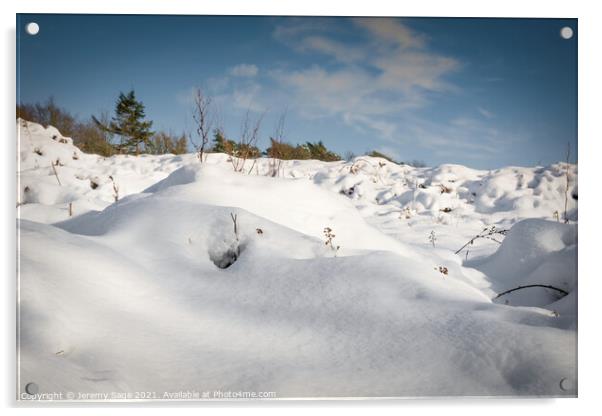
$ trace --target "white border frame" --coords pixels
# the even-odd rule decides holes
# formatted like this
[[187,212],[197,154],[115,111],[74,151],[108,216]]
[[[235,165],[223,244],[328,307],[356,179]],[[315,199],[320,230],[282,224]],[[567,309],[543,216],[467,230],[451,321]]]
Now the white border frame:
[[[579,399],[435,399],[429,400],[325,402],[321,401],[221,402],[179,404],[180,410],[199,412],[197,406],[219,410],[242,408],[253,413],[272,411],[281,412],[283,407],[296,406],[295,412],[308,412],[306,408],[343,407],[346,413],[363,412],[375,408],[387,411],[426,411],[433,414],[446,413],[504,415],[517,410],[544,411],[549,415],[586,412],[597,407],[601,347],[598,321],[602,274],[594,251],[599,237],[602,202],[597,166],[600,162],[600,78],[602,71],[599,41],[602,37],[602,23],[594,1],[557,1],[528,2],[523,0],[491,2],[464,0],[426,0],[395,4],[391,1],[379,0],[353,3],[343,0],[330,1],[320,0],[287,1],[281,0],[240,0],[191,2],[184,0],[112,0],[76,2],[67,0],[22,0],[17,3],[2,2],[0,16],[3,26],[2,82],[5,95],[0,113],[3,136],[3,177],[1,182],[5,197],[2,205],[3,265],[5,311],[2,348],[5,369],[1,383],[4,406],[28,407],[15,402],[15,278],[16,256],[15,210],[16,134],[14,119],[15,89],[15,13],[92,13],[159,14],[316,15],[363,15],[474,17],[550,17],[579,19],[579,128],[580,200],[579,273],[581,288],[579,295]],[[144,413],[162,414],[171,403],[145,405]],[[41,410],[52,414],[82,412],[77,409],[51,406],[55,408]],[[125,405],[118,403],[102,406],[113,413],[120,413]],[[94,414],[101,413],[102,408],[92,408],[85,411]]]

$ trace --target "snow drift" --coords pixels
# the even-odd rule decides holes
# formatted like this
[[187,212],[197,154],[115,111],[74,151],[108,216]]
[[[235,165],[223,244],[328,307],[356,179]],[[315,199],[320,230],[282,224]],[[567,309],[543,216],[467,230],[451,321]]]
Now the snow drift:
[[[416,169],[365,156],[349,162],[287,161],[277,177],[267,177],[268,161],[259,159],[250,171],[234,173],[226,155],[211,154],[202,166],[193,154],[106,158],[82,153],[56,130],[20,120],[19,223],[20,240],[19,263],[19,389],[34,381],[42,392],[156,392],[159,398],[171,391],[271,391],[278,397],[360,397],[482,395],[576,395],[576,269],[576,224],[557,224],[554,212],[564,205],[564,167],[508,168],[488,173],[454,165]],[[513,286],[542,281],[570,292],[560,299],[544,291],[492,301],[496,294]],[[510,228],[501,246],[490,241],[476,241],[469,254],[453,252],[486,225]],[[577,216],[576,199],[571,198],[568,214],[573,223]],[[576,193],[576,166],[569,167],[572,182],[569,194]],[[325,227],[333,229],[333,244],[326,244]],[[428,241],[430,230],[437,239]]]

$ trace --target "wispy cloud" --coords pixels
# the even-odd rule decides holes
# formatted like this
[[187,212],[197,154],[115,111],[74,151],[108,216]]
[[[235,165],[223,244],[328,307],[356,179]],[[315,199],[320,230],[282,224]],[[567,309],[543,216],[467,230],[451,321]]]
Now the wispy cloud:
[[413,48],[420,49],[425,47],[426,43],[426,37],[416,33],[396,19],[388,18],[353,18],[354,24],[366,30],[372,35],[381,41],[385,41],[390,43],[396,47],[404,48]]
[[275,28],[274,37],[300,52],[327,55],[335,61],[335,66],[314,65],[304,68],[289,70],[277,70],[269,72],[281,86],[294,93],[294,101],[299,111],[309,117],[326,116],[337,116],[347,124],[360,128],[368,128],[387,139],[394,138],[398,126],[391,119],[402,112],[423,107],[429,103],[429,94],[447,92],[458,89],[444,78],[461,66],[456,59],[429,51],[426,37],[416,33],[397,19],[379,18],[360,18],[347,21],[349,31],[359,32],[363,39],[358,42],[345,43],[335,39],[337,34],[329,25],[314,25],[309,27],[303,23]]
[[329,19],[287,19],[286,25],[276,26],[272,36],[303,58],[274,64],[272,69],[261,71],[253,63],[242,63],[229,68],[223,76],[211,83],[218,104],[236,110],[262,112],[285,105],[299,117],[308,119],[329,118],[340,121],[366,136],[381,141],[373,142],[373,147],[399,158],[403,145],[422,148],[435,158],[461,157],[480,159],[494,158],[498,151],[511,145],[517,139],[503,134],[490,125],[495,114],[483,106],[472,107],[472,113],[433,117],[430,105],[435,101],[448,95],[462,95],[462,89],[450,81],[450,75],[462,69],[462,63],[453,57],[430,50],[428,37],[413,30],[398,19],[381,18],[337,20],[336,26]]
[[233,67],[229,70],[229,74],[235,77],[253,77],[257,76],[259,70],[257,66],[253,64],[240,64]]
[[231,96],[234,106],[240,109],[258,112],[265,111],[265,106],[261,103],[259,98],[261,93],[262,88],[259,84],[253,83],[248,85],[234,89]]
[[520,141],[524,139],[517,133],[510,134],[490,125],[482,120],[469,117],[460,117],[444,122],[439,122],[423,118],[411,116],[404,120],[403,133],[406,137],[410,138],[414,144],[428,150],[436,158],[464,158],[485,160],[489,159],[494,160],[500,152],[510,151]]
[[302,39],[297,47],[301,51],[312,51],[322,53],[333,57],[340,62],[348,63],[357,62],[366,57],[364,50],[351,47],[341,42],[333,40],[323,36],[309,36]]
[[482,116],[488,119],[494,118],[495,117],[494,113],[484,108],[480,107],[477,110]]

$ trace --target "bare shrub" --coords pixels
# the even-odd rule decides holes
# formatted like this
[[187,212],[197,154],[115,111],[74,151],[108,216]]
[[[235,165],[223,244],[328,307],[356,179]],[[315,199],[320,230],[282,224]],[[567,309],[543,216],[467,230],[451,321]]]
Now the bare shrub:
[[187,137],[183,132],[180,136],[176,136],[170,133],[164,132],[163,131],[157,133],[150,138],[148,153],[157,155],[166,154],[173,154],[175,155],[187,153]]
[[[259,138],[259,133],[265,112],[253,120],[251,118],[249,109],[246,114],[241,126],[241,130],[240,139],[236,146],[235,152],[231,160],[234,171],[239,172],[243,172],[246,161],[251,158],[255,159],[260,157],[261,153],[257,147],[257,142]],[[253,166],[252,166],[248,173],[252,171]]]
[[335,258],[340,248],[340,246],[334,244],[333,240],[336,236],[333,232],[333,231],[330,227],[326,227],[323,231],[326,241],[325,240],[325,245],[329,247],[334,253]]
[[478,234],[473,237],[465,244],[459,249],[454,254],[459,254],[462,250],[467,249],[466,254],[466,258],[468,258],[468,251],[469,253],[468,247],[474,244],[475,241],[479,239],[488,239],[493,241],[501,245],[501,241],[495,237],[500,236],[505,236],[509,230],[507,229],[497,229],[495,225],[490,227],[486,227]]
[[116,203],[119,199],[119,188],[114,179],[113,176],[109,176],[110,181],[111,179],[113,190],[113,194],[114,200]]
[[429,242],[432,244],[433,248],[435,248],[435,244],[437,239],[434,230],[431,230],[431,231],[428,238]]
[[449,272],[448,268],[444,266],[440,266],[437,268],[434,269],[437,270],[442,274],[445,276],[447,276]]
[[40,124],[46,127],[53,126],[59,130],[64,135],[68,137],[72,137],[74,133],[77,122],[74,116],[67,111],[56,104],[52,96],[42,103],[38,102],[33,104],[21,104],[16,106],[16,116],[26,120]]
[[280,175],[282,165],[284,149],[283,143],[284,137],[284,131],[286,116],[286,109],[279,118],[275,129],[274,136],[270,138],[271,146],[267,151],[267,153],[270,158],[269,165],[268,176],[275,177]]
[[[78,123],[73,134],[73,144],[84,152],[96,154],[107,157],[111,156],[117,153],[115,146],[113,144],[114,134],[107,130],[101,128],[92,120],[86,122]],[[110,121],[108,114],[104,111],[98,119],[103,125],[108,125]]]
[[440,192],[441,194],[446,193],[451,193],[452,191],[452,189],[442,184],[437,185],[440,187]]
[[196,88],[195,91],[194,100],[193,119],[196,125],[196,131],[199,141],[191,140],[193,146],[201,163],[203,162],[203,158],[209,139],[215,120],[212,111],[212,97],[206,96],[200,88]]

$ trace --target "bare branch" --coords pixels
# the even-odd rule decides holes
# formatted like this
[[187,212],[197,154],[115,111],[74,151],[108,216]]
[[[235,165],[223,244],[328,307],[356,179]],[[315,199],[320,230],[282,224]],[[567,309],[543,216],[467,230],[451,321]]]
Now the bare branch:
[[241,130],[240,139],[237,146],[237,149],[231,160],[233,167],[236,172],[242,172],[247,159],[252,156],[253,151],[256,147],[262,122],[266,112],[263,113],[253,121],[251,119],[249,110],[247,110],[245,117],[241,125]]
[[109,176],[110,181],[111,180],[114,193],[113,195],[115,203],[116,202],[119,200],[119,188],[115,182],[113,176]]
[[62,186],[61,182],[58,175],[57,170],[56,170],[54,162],[51,162],[51,166],[54,174],[56,178],[59,185],[60,186]]
[[[284,137],[285,124],[287,113],[286,107],[278,119],[275,129],[274,136],[272,140],[279,145],[283,143]],[[279,154],[272,154],[269,164],[269,176],[275,177],[280,175],[280,172],[282,164],[282,159]]]
[[563,294],[565,296],[569,294],[569,293],[564,290],[550,285],[536,284],[531,284],[533,285],[529,285],[519,286],[517,287],[503,292],[497,295],[494,299],[496,299],[502,296],[512,292],[526,288],[537,287],[541,287],[554,290],[559,292]]
[[483,229],[484,230],[472,238],[465,244],[461,248],[457,250],[454,254],[458,254],[464,249],[470,245],[472,245],[476,240],[480,238],[489,239],[498,243],[501,244],[501,242],[493,237],[495,235],[500,235],[505,236],[509,230],[505,229],[498,229],[494,226],[490,227],[487,227]]
[[198,143],[192,140],[190,140],[194,147],[201,163],[203,162],[203,158],[206,147],[209,142],[210,135],[215,121],[212,110],[212,98],[204,94],[200,88],[196,88],[195,91],[194,102],[193,119],[196,125],[196,133],[199,138],[200,142]]
[[237,214],[230,213],[231,218],[233,222],[234,232],[235,236],[237,241],[239,241],[238,229],[237,218]]

